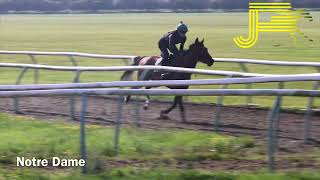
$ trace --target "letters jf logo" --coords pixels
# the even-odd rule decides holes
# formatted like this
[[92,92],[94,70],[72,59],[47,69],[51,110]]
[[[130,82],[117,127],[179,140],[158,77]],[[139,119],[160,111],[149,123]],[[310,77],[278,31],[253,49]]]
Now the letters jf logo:
[[[261,3],[257,2],[255,3],[249,3],[249,37],[244,39],[241,35],[233,39],[236,45],[242,48],[250,48],[254,46],[257,42],[259,38],[259,34],[262,32],[274,32],[272,33],[284,32],[289,33],[295,44],[297,44],[296,34],[299,34],[310,41],[314,41],[310,39],[305,34],[301,32],[298,26],[298,21],[303,18],[309,19],[309,21],[313,21],[312,15],[304,10],[294,10],[290,2],[277,2]],[[271,16],[269,22],[259,22],[259,13],[272,13],[277,15]]]

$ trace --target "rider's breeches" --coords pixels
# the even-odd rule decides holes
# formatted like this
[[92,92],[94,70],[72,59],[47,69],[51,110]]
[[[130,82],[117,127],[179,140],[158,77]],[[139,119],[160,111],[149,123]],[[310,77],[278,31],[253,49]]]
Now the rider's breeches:
[[161,56],[163,59],[161,63],[162,66],[168,66],[169,64],[169,53],[167,48],[165,47],[163,47],[159,46],[159,48],[161,52]]

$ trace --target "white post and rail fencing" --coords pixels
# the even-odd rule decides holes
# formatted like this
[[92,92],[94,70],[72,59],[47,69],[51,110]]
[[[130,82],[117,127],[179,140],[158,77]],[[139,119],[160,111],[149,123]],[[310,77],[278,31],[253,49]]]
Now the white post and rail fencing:
[[[53,52],[31,51],[10,51],[0,50],[0,55],[23,55],[28,57],[34,65],[38,63],[36,56],[63,56],[68,58],[73,66],[78,66],[78,62],[76,57],[86,58],[105,59],[103,60],[110,59],[114,59],[123,60],[124,64],[129,66],[129,61],[131,61],[137,56],[127,55],[115,55],[95,54],[91,53],[71,52]],[[249,69],[247,65],[248,64],[279,66],[303,67],[308,67],[312,68],[316,70],[316,72],[320,72],[320,63],[314,62],[294,62],[263,60],[246,59],[226,58],[215,58],[215,63],[234,63],[239,64],[240,69],[244,73],[249,73]],[[37,84],[39,80],[39,70],[34,68],[34,83]],[[253,100],[252,100],[251,96],[247,96],[246,105],[253,104]],[[76,73],[75,78],[72,80],[76,83],[79,79],[80,73]],[[253,84],[246,84],[246,89],[251,89]],[[248,74],[248,76],[252,76],[254,74]],[[226,75],[224,76],[231,77],[230,75]],[[244,74],[240,76],[246,76]],[[314,85],[315,88],[318,85]]]
[[[217,90],[208,89],[186,90],[167,90],[163,89],[153,90],[144,90],[122,89],[112,88],[104,89],[59,89],[41,90],[24,90],[20,87],[20,91],[0,91],[0,98],[32,97],[57,96],[73,96],[77,95],[82,97],[82,103],[80,117],[80,149],[81,159],[87,160],[86,144],[85,121],[87,102],[87,96],[92,95],[115,95],[119,96],[118,113],[118,117],[116,121],[114,141],[115,149],[117,152],[119,144],[119,134],[121,121],[122,105],[121,97],[125,95],[135,95],[139,96],[150,95],[166,96],[169,95],[192,96],[245,96],[249,95],[256,96],[276,96],[278,97],[273,106],[268,118],[269,127],[268,130],[268,163],[270,171],[275,169],[275,153],[278,146],[277,133],[279,125],[279,115],[281,108],[281,96],[288,96],[311,97],[320,97],[320,91],[310,90],[277,89],[261,89],[257,90],[249,89],[231,89],[225,90],[221,89]],[[82,169],[84,173],[87,171],[86,166]],[[2,88],[0,85],[0,89],[6,89],[7,87]],[[34,85],[36,89],[38,85]]]
[[[28,56],[33,64],[0,63],[0,68],[15,68],[22,69],[16,81],[16,85],[0,85],[0,98],[15,98],[15,110],[19,113],[19,97],[65,96],[70,96],[70,116],[75,118],[74,103],[74,96],[82,96],[82,107],[80,115],[80,130],[81,134],[80,147],[81,157],[86,160],[85,137],[85,114],[87,106],[87,96],[92,95],[114,95],[119,96],[118,115],[116,122],[114,145],[116,150],[118,149],[119,135],[121,120],[122,103],[121,96],[130,95],[142,96],[146,95],[173,96],[177,95],[186,96],[219,96],[217,106],[222,106],[224,96],[247,96],[247,104],[252,103],[251,96],[277,96],[268,118],[268,146],[269,168],[274,170],[274,153],[276,150],[278,141],[277,132],[279,124],[279,116],[283,96],[288,96],[309,97],[309,100],[305,117],[304,138],[306,142],[311,136],[310,132],[312,127],[311,117],[313,110],[315,97],[320,97],[320,91],[318,90],[320,85],[320,73],[294,75],[277,75],[250,73],[246,64],[274,65],[275,66],[301,66],[313,68],[320,72],[320,63],[306,62],[292,62],[238,59],[217,58],[215,62],[234,63],[238,63],[243,72],[206,70],[169,67],[152,66],[138,67],[127,66],[109,67],[79,67],[75,57],[97,58],[104,59],[121,59],[128,64],[127,60],[131,60],[136,56],[104,55],[83,53],[57,52],[14,51],[0,51],[0,55],[24,55]],[[135,81],[84,83],[80,83],[81,73],[91,71],[95,72],[104,71],[108,72],[113,71],[129,71],[155,70],[160,70],[196,74],[223,76],[233,78],[193,80],[185,81]],[[29,69],[34,70],[34,84],[39,83],[39,70],[66,71],[75,72],[74,83],[64,84],[19,85],[22,79]],[[223,85],[224,89],[204,89],[172,90],[158,89],[154,90],[120,89],[126,87],[159,86],[169,86],[172,85],[178,86],[187,85]],[[67,56],[74,67],[56,66],[40,65],[35,56]],[[300,82],[302,81],[310,81],[314,82],[313,90],[295,89],[284,89],[284,82]],[[268,83],[270,82],[279,82],[279,89],[251,89],[253,83]],[[245,84],[247,89],[227,89],[227,86],[233,84]],[[216,116],[214,120],[215,129],[219,131],[220,117]],[[83,171],[87,170],[84,167]]]

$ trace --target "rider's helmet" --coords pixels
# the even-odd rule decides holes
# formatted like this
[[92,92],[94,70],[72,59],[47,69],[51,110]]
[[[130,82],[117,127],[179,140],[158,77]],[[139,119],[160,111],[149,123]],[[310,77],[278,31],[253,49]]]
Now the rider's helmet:
[[188,26],[183,23],[183,21],[181,21],[177,26],[177,30],[181,33],[186,34],[188,31]]

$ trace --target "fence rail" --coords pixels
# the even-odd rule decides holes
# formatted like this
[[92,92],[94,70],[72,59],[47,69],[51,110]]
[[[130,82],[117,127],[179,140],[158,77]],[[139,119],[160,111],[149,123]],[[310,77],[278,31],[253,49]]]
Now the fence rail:
[[131,59],[133,58],[137,56],[118,55],[111,55],[95,54],[89,53],[71,52],[52,52],[34,51],[8,51],[0,50],[0,54],[7,55],[16,55],[41,56],[69,56],[80,57],[93,58],[112,59]]
[[[69,52],[53,52],[31,51],[10,51],[0,50],[0,54],[9,55],[15,55],[42,56],[46,55],[47,56],[67,56],[82,57],[93,58],[112,59],[132,59],[137,56],[119,55],[111,55],[97,54],[91,53]],[[257,64],[264,65],[286,66],[303,66],[316,67],[320,67],[320,63],[314,62],[288,62],[284,61],[266,60],[245,59],[227,58],[215,58],[216,62],[235,63]]]
[[[81,72],[90,71],[117,71],[121,69],[126,70],[133,70],[135,71],[144,69],[147,70],[161,70],[183,72],[188,73],[208,75],[214,75],[232,77],[263,77],[276,75],[265,74],[251,73],[249,68],[248,68],[247,64],[270,65],[277,66],[294,66],[301,67],[301,66],[314,68],[320,74],[320,63],[314,62],[290,62],[280,61],[262,60],[246,59],[224,58],[215,58],[215,62],[230,63],[234,63],[238,64],[242,72],[226,71],[214,71],[194,69],[184,69],[168,67],[107,67],[103,68],[91,67],[81,67],[77,68],[53,66],[37,65],[36,66],[19,64],[2,63],[2,67],[9,67],[20,66],[22,69],[20,74],[16,81],[16,84],[20,84],[21,80],[26,72],[30,69],[34,69],[34,83],[38,85],[39,79],[39,69],[53,70],[62,71],[77,71],[73,80],[74,83],[78,83],[80,80]],[[35,56],[67,56],[71,62],[74,66],[78,66],[78,63],[75,57],[98,58],[103,59],[116,59],[123,60],[126,65],[129,65],[128,59],[132,61],[136,56],[120,55],[109,55],[88,53],[70,52],[52,52],[30,51],[8,51],[0,50],[0,54],[9,55],[24,55],[29,56],[32,63],[35,64],[39,64]],[[249,95],[246,100],[246,105],[253,104],[253,100]],[[247,89],[252,89],[252,84],[249,83],[245,85]],[[320,86],[315,84],[314,89]]]
[[[122,96],[129,95],[143,96],[146,95],[173,96],[177,95],[186,96],[218,96],[217,109],[215,120],[215,129],[219,131],[218,126],[220,122],[219,110],[223,103],[223,96],[247,96],[247,104],[252,101],[250,96],[277,96],[268,118],[269,127],[268,130],[268,156],[270,169],[274,169],[274,156],[277,146],[277,133],[279,125],[279,116],[283,96],[290,96],[309,97],[305,119],[304,138],[306,142],[310,138],[312,125],[311,120],[314,101],[314,97],[320,97],[319,86],[320,88],[320,63],[312,62],[292,62],[261,60],[221,58],[215,58],[216,62],[231,63],[237,63],[243,72],[207,70],[154,66],[135,67],[131,66],[109,67],[78,67],[78,61],[73,57],[99,58],[102,59],[122,59],[127,65],[129,60],[131,60],[136,56],[109,55],[69,52],[48,52],[26,51],[0,51],[0,54],[7,55],[26,55],[30,57],[32,64],[0,63],[0,67],[13,68],[19,68],[21,71],[16,81],[16,85],[0,85],[0,98],[16,98],[14,103],[16,112],[19,112],[19,97],[67,96],[71,96],[70,103],[70,116],[74,118],[75,114],[74,104],[75,102],[74,96],[82,96],[82,107],[80,115],[81,139],[80,150],[82,159],[86,159],[85,140],[85,119],[88,95],[114,95],[119,96],[118,113],[115,130],[115,149],[118,150],[120,123],[121,125]],[[88,83],[79,83],[81,72],[94,71],[140,71],[142,70],[161,70],[197,74],[226,76],[231,78],[182,81],[135,81]],[[78,84],[53,84],[31,85],[19,85],[25,74],[29,69],[34,69],[34,83],[37,84],[39,77],[39,70],[69,71],[76,72],[73,82]],[[246,64],[272,65],[275,66],[302,66],[315,68],[319,73],[294,75],[277,75],[250,73]],[[154,90],[138,89],[119,89],[119,87],[154,86],[167,86],[170,85],[180,86],[187,85],[223,85],[223,89],[202,89],[180,90],[172,90],[158,89]],[[67,56],[75,67],[39,65],[35,56]],[[284,89],[284,82],[294,82],[295,81],[315,81],[313,90],[295,89]],[[251,89],[251,84],[256,83],[266,83],[269,82],[279,82],[278,89]],[[247,89],[227,89],[230,84],[246,84]],[[241,78],[234,78],[232,77],[243,77]]]
[[300,66],[311,67],[319,67],[320,69],[320,63],[314,62],[293,62],[295,61],[289,62],[285,61],[271,60],[263,60],[245,59],[227,58],[215,58],[216,63],[217,62],[232,63],[237,63],[252,64],[265,65],[282,66],[297,66],[302,67]]
[[214,79],[192,80],[185,81],[185,80],[156,81],[120,81],[106,82],[84,83],[77,83],[55,84],[29,85],[0,85],[0,91],[8,91],[29,90],[36,90],[59,89],[71,89],[94,88],[103,88],[126,87],[143,87],[147,86],[148,87],[169,86],[174,84],[175,86],[198,85],[229,85],[236,84],[259,83],[282,82],[289,82],[312,81],[320,81],[320,73],[314,73],[316,74],[294,75],[287,75],[272,77],[263,77],[241,78],[232,78]]
[[[192,96],[245,96],[249,95],[262,96],[276,96],[278,97],[269,115],[268,120],[269,125],[268,132],[268,164],[270,170],[274,170],[275,166],[274,158],[278,142],[277,135],[279,124],[279,118],[282,96],[295,96],[320,97],[320,91],[311,90],[275,89],[262,89],[258,90],[246,89],[228,89],[210,90],[206,89],[190,90],[150,90],[122,89],[117,89],[63,89],[39,90],[17,91],[0,91],[0,98],[21,97],[31,97],[54,96],[67,96],[80,95],[82,102],[80,116],[80,149],[81,159],[87,160],[86,143],[85,119],[88,101],[87,96],[90,95],[119,95],[118,112],[115,129],[114,142],[116,153],[119,148],[119,134],[121,122],[122,106],[122,96],[127,95],[169,95]],[[85,174],[87,170],[87,166],[84,166],[82,170]],[[215,126],[219,125],[219,122],[214,122]],[[308,128],[310,128],[309,124]]]
[[195,74],[210,75],[225,76],[242,77],[273,76],[277,76],[277,75],[250,73],[244,73],[232,71],[211,70],[197,69],[183,68],[177,67],[155,66],[127,66],[105,67],[78,67],[80,66],[75,67],[69,66],[71,67],[63,66],[51,66],[47,65],[29,64],[7,63],[0,63],[0,67],[7,68],[17,68],[21,69],[25,68],[29,69],[46,70],[59,71],[86,72],[93,71],[97,72],[102,71],[129,71],[150,70],[160,70],[173,72],[190,73]]
[[15,91],[0,91],[0,98],[26,97],[35,97],[56,96],[60,96],[83,95],[122,95],[120,96],[128,95],[132,95],[143,96],[147,95],[160,96],[245,96],[249,95],[254,96],[285,96],[316,97],[320,97],[320,91],[318,90],[287,89],[212,89],[190,89],[186,90],[178,89],[174,90],[162,89],[126,89],[110,88],[105,89],[61,89],[39,90]]

